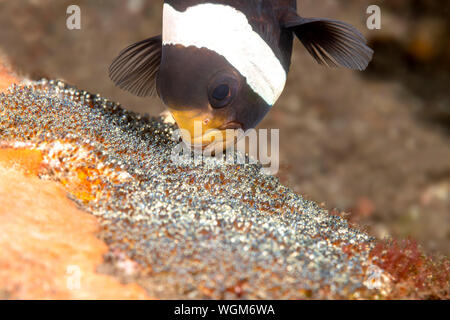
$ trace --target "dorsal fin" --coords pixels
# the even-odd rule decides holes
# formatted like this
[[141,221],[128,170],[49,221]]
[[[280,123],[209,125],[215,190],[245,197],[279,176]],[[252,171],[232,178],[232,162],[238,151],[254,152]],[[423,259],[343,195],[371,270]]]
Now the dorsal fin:
[[153,96],[156,92],[156,78],[160,68],[162,49],[162,37],[160,35],[136,43],[124,49],[112,63],[109,69],[109,75],[112,81],[119,87],[141,97]]
[[342,66],[350,69],[365,70],[372,58],[374,51],[367,46],[367,42],[363,35],[355,28],[351,25],[344,22],[329,19],[313,18],[304,18],[291,15],[287,20],[283,22],[283,26],[289,30],[293,31],[309,52],[319,64],[325,65],[331,67]]

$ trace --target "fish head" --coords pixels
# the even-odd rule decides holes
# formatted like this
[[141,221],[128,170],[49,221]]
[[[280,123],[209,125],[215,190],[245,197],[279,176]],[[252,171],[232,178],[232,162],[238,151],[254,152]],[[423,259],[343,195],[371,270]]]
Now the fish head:
[[[255,127],[264,117],[270,109],[269,105],[254,92],[248,85],[245,78],[222,56],[205,48],[187,47],[176,45],[164,46],[159,73],[157,79],[157,89],[159,95],[168,108],[182,132],[184,140],[205,147],[213,143],[223,143],[224,146],[232,142],[227,140],[227,130],[241,129],[245,131]],[[228,135],[234,139],[233,135]]]

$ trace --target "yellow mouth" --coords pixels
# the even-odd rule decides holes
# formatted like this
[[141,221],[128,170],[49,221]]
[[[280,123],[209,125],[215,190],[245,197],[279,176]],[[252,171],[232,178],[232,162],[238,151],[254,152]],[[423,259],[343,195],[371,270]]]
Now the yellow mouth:
[[213,146],[218,149],[221,144],[224,150],[229,143],[234,143],[235,137],[230,129],[239,129],[241,126],[235,122],[229,123],[224,119],[218,117],[214,117],[210,114],[196,111],[186,111],[170,110],[177,124],[181,130],[181,135],[184,142],[205,149]]

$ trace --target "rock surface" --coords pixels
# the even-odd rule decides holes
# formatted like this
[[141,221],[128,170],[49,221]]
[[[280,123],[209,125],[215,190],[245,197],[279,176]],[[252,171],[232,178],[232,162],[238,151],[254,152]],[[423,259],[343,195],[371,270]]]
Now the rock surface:
[[[27,86],[14,86],[0,96],[0,135],[3,163],[25,163],[30,179],[15,169],[1,169],[0,174],[7,178],[0,186],[0,202],[5,202],[2,226],[11,231],[2,234],[0,263],[6,266],[0,279],[0,290],[6,297],[19,298],[33,297],[53,298],[54,289],[66,285],[58,297],[145,297],[141,288],[152,298],[240,298],[277,299],[322,298],[367,298],[388,297],[396,279],[377,265],[377,258],[369,254],[375,243],[368,235],[351,227],[346,220],[301,197],[279,183],[278,179],[263,174],[257,165],[233,165],[217,159],[207,159],[197,164],[186,161],[181,164],[172,163],[170,157],[173,147],[178,143],[172,140],[173,126],[158,119],[148,119],[124,110],[116,104],[60,82],[39,81]],[[87,276],[81,278],[80,287],[84,294],[67,293],[67,265],[77,266]],[[50,270],[52,282],[26,284],[31,274],[46,274],[41,270]],[[61,185],[82,210],[93,215],[81,212],[60,193]],[[29,258],[29,270],[20,273],[21,259]],[[98,289],[106,283],[118,289],[102,293]],[[112,275],[122,281],[140,284],[122,285],[106,274]],[[109,249],[102,262],[99,258],[106,250],[102,240]],[[23,195],[33,195],[26,202]]]

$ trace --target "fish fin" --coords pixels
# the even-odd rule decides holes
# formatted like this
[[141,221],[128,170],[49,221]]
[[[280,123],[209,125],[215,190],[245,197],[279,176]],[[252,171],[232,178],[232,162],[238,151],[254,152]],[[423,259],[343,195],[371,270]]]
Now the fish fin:
[[157,93],[156,86],[156,80],[161,61],[162,49],[162,37],[160,35],[136,43],[124,49],[112,63],[109,69],[109,76],[115,85],[138,96],[143,97],[153,96]]
[[353,26],[344,22],[329,19],[313,18],[303,18],[296,15],[283,23],[284,27],[294,32],[305,47],[318,63],[330,67],[342,66],[347,68],[361,71],[366,69],[373,56],[373,50],[367,46],[367,41],[361,33]]

